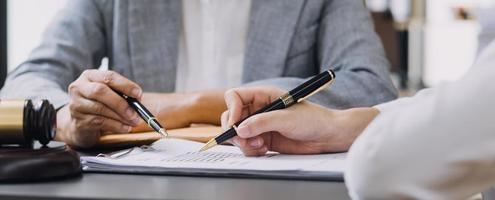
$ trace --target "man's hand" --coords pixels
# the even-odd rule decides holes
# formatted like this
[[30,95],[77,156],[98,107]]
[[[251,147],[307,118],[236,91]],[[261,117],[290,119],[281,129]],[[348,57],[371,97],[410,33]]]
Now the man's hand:
[[[234,145],[240,147],[244,154],[248,156],[256,156],[263,155],[268,151],[273,151],[290,154],[312,154],[347,151],[355,139],[374,118],[380,112],[373,108],[359,108],[340,111],[328,109],[306,101],[297,104],[285,109],[258,114],[247,119],[240,124],[237,130],[238,136],[234,137],[231,141]],[[275,100],[285,92],[276,88],[262,87],[257,87],[253,88],[239,88],[226,91],[225,98],[228,110],[222,114],[222,125],[225,130],[238,121],[248,116],[259,109]]]
[[72,146],[81,147],[90,147],[95,145],[101,135],[107,133],[128,133],[132,127],[140,123],[140,119],[137,114],[120,95],[114,91],[118,91],[124,94],[135,98],[140,99],[142,95],[142,89],[135,83],[129,80],[114,71],[85,70],[77,80],[70,84],[68,89],[70,98],[69,104],[60,109],[57,113],[57,139],[63,141]]

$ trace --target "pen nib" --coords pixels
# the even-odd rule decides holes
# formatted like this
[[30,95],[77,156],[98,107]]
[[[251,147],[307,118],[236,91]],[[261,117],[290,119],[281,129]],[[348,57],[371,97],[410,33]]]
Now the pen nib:
[[161,129],[160,128],[158,132],[164,137],[168,137],[168,134],[166,130],[162,128]]
[[217,145],[217,143],[214,137],[213,139],[212,139],[205,144],[206,145],[202,147],[199,151],[200,152],[205,151],[211,148],[212,148],[212,147]]

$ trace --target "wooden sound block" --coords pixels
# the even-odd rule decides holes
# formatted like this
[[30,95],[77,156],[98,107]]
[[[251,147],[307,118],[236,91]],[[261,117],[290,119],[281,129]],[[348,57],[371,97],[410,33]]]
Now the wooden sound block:
[[80,160],[78,154],[69,148],[65,144],[58,142],[50,142],[47,147],[41,147],[37,145],[33,148],[7,147],[0,147],[0,183],[15,182],[23,182],[46,181],[78,176],[82,173]]
[[[148,145],[162,138],[161,135],[155,132],[144,132],[142,133],[116,134],[106,135],[101,137],[96,147],[99,148],[120,148],[136,146],[144,145]],[[215,126],[197,126],[185,128],[168,130],[169,136],[171,138],[177,138],[195,141],[202,142],[206,142],[209,140],[222,133],[221,127]]]

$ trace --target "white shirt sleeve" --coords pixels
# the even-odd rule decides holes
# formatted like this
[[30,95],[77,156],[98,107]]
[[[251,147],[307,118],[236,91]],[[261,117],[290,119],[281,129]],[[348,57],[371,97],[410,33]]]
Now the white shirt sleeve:
[[484,190],[495,184],[495,43],[492,43],[480,57],[471,70],[464,77],[457,81],[445,84],[439,87],[421,92],[412,98],[400,99],[392,102],[377,106],[381,113],[377,117],[358,138],[352,146],[348,155],[348,165],[345,178],[351,197],[357,199],[462,199]]

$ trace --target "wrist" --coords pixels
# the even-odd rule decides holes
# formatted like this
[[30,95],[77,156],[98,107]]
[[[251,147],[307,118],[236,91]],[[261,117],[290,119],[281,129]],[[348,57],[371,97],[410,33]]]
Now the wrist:
[[326,123],[325,131],[327,129],[327,133],[331,133],[327,139],[328,143],[328,147],[327,152],[343,151],[347,151],[355,140],[366,128],[375,118],[379,113],[379,109],[374,108],[365,107],[367,108],[355,108],[344,110],[338,111],[334,111],[330,110],[331,119],[334,119],[332,123]]
[[342,111],[340,120],[342,125],[346,125],[345,129],[347,130],[346,133],[352,136],[353,136],[354,139],[360,135],[371,122],[379,113],[379,111],[375,108],[371,108],[368,107],[364,108],[354,108]]
[[56,116],[56,132],[54,140],[59,141],[67,141],[67,139],[65,133],[66,127],[67,125],[70,121],[70,114],[67,104],[59,109],[58,110]]
[[[141,103],[147,107],[147,108],[160,122],[165,123],[166,128],[169,129],[181,128],[189,126],[192,120],[190,119],[195,115],[191,113],[192,99],[190,94],[184,93],[144,93],[142,97]],[[150,131],[151,129],[143,120],[141,124],[133,128],[132,132],[137,132]]]

